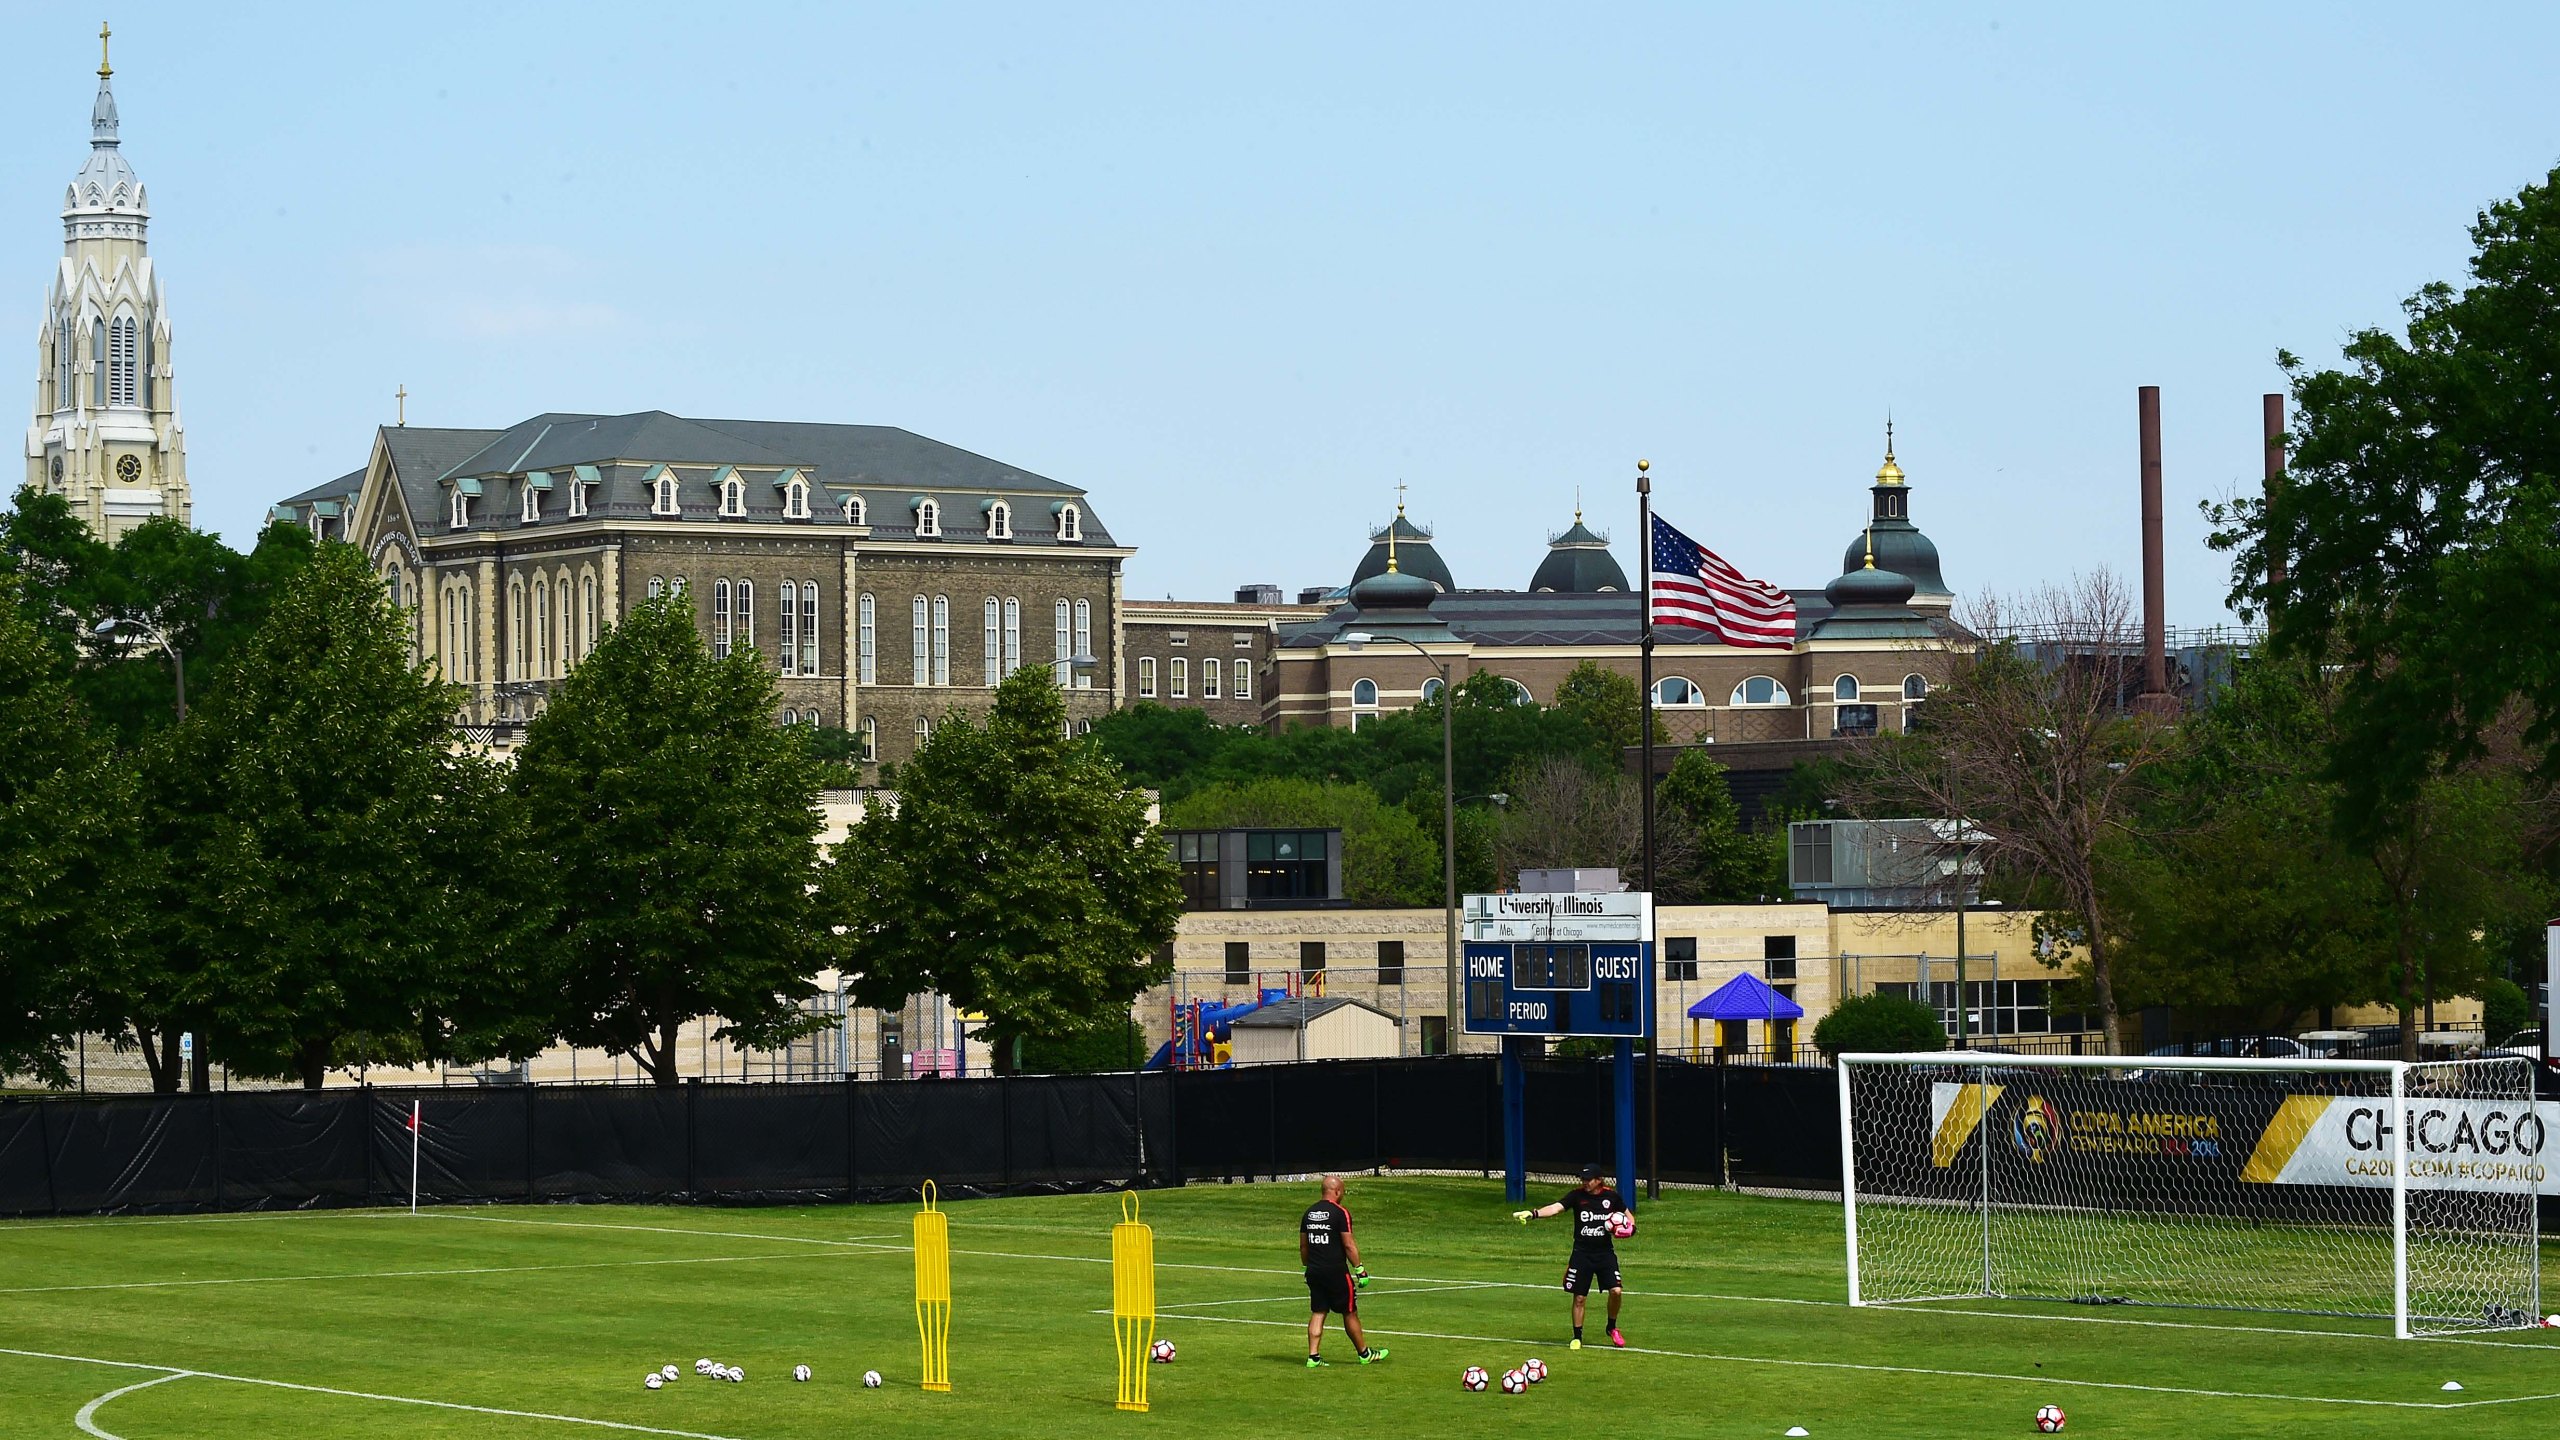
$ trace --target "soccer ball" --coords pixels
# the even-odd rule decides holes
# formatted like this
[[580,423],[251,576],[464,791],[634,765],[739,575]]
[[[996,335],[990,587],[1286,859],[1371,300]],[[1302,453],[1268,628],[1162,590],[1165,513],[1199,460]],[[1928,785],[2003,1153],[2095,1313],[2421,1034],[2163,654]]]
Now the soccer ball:
[[794,1367],[792,1374],[795,1381],[803,1382],[809,1381],[812,1377],[811,1368],[805,1364],[799,1364]]
[[724,1372],[724,1378],[733,1383],[741,1383],[744,1378],[742,1367],[735,1365],[728,1365]]
[[879,1388],[883,1382],[881,1375],[875,1370],[864,1372],[862,1382],[865,1388]]
[[1168,1339],[1158,1339],[1151,1348],[1151,1357],[1155,1363],[1166,1364],[1172,1363],[1176,1357],[1176,1345]]
[[664,1380],[672,1381],[678,1378],[679,1373],[674,1365],[670,1364],[663,1367],[660,1373]]
[[663,1375],[654,1371],[648,1373],[643,1380],[646,1388],[653,1390],[661,1388],[665,1382]]
[[2066,1415],[2061,1407],[2049,1404],[2039,1407],[2036,1413],[2035,1422],[2038,1432],[2048,1433],[2061,1432],[2066,1426]]
[[1482,1392],[1488,1388],[1491,1378],[1488,1372],[1482,1367],[1470,1365],[1465,1370],[1462,1376],[1462,1387],[1469,1392]]
[[1523,1364],[1521,1371],[1529,1382],[1534,1385],[1543,1381],[1548,1376],[1548,1368],[1543,1360],[1532,1357]]
[[715,1362],[707,1358],[696,1360],[694,1367],[695,1372],[699,1375],[708,1376],[712,1374],[715,1368]]
[[1505,1372],[1501,1378],[1501,1388],[1505,1394],[1518,1394],[1525,1393],[1531,1383],[1520,1369],[1513,1369]]
[[1607,1226],[1614,1239],[1627,1239],[1632,1237],[1636,1230],[1636,1218],[1632,1211],[1614,1211],[1608,1217]]

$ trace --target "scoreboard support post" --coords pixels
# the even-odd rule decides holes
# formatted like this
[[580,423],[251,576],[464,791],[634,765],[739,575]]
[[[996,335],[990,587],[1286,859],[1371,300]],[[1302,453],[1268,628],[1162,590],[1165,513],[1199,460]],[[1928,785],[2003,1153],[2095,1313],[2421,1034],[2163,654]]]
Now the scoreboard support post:
[[1524,1052],[1538,1042],[1506,1037],[1501,1041],[1500,1068],[1502,1095],[1501,1113],[1506,1192],[1506,1199],[1514,1204],[1526,1201],[1526,1124]]
[[1622,1037],[1616,1043],[1612,1075],[1614,1106],[1616,1172],[1618,1193],[1622,1198],[1634,1196],[1637,1179],[1634,1041]]

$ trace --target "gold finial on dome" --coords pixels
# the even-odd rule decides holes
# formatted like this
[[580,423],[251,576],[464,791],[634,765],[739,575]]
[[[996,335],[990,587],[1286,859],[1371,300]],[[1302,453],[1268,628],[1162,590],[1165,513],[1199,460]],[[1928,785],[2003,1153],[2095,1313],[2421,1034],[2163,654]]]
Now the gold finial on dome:
[[1399,480],[1397,487],[1399,498],[1396,518],[1388,528],[1387,574],[1399,573],[1397,554],[1397,532],[1405,514],[1405,482]]
[[97,72],[102,78],[110,76],[112,72],[108,57],[108,47],[112,29],[103,20],[100,34],[101,46],[101,64]]
[[1869,570],[1875,569],[1874,556],[1872,542],[1872,526],[1865,531],[1865,559],[1863,568]]
[[1885,459],[1876,476],[1876,484],[1899,486],[1905,484],[1905,476],[1895,459],[1893,440],[1893,423],[1889,415],[1887,426],[1887,442]]

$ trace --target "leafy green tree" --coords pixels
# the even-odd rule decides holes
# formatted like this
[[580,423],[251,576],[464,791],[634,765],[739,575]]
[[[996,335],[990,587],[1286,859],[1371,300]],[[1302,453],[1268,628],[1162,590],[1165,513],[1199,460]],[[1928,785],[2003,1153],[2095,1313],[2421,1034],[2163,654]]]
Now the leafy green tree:
[[2495,1047],[2530,1029],[2534,1021],[2534,1006],[2521,987],[2502,977],[2490,977],[2480,988],[2485,1044]]
[[[1635,679],[1586,659],[1578,663],[1556,689],[1552,708],[1579,724],[1587,736],[1595,760],[1614,766],[1624,750],[1641,745],[1642,735],[1640,716],[1651,712],[1640,704],[1640,688]],[[1652,716],[1656,744],[1666,742],[1668,736],[1657,714]]]
[[1946,1034],[1935,1009],[1903,996],[1874,992],[1841,1000],[1815,1025],[1814,1044],[1827,1058],[1849,1053],[1936,1051],[1945,1048]]
[[102,590],[109,585],[111,551],[96,539],[72,510],[66,497],[23,487],[15,493],[10,512],[0,516],[0,572],[14,577],[13,602],[61,662],[69,663],[82,653]]
[[[125,535],[111,551],[93,592],[88,622],[117,621],[105,634],[91,629],[86,641],[94,664],[84,668],[80,683],[93,710],[128,744],[174,720],[180,671],[191,703],[200,703],[215,688],[230,657],[260,628],[280,586],[308,564],[317,547],[307,530],[279,522],[268,525],[249,554],[235,553],[215,537],[165,517],[151,520]],[[175,657],[146,635],[164,636]]]
[[676,1039],[683,1025],[706,1014],[721,1018],[716,1037],[741,1047],[770,1048],[814,1031],[824,1022],[800,1007],[816,990],[810,978],[836,958],[834,888],[819,847],[816,797],[827,771],[773,716],[781,703],[775,680],[751,650],[714,660],[700,638],[688,600],[675,594],[641,604],[556,686],[516,758],[514,785],[526,808],[529,844],[553,877],[558,930],[549,963],[559,992],[558,1031],[564,1040],[628,1054],[663,1088],[679,1083]]
[[1676,868],[1666,864],[1655,888],[1661,903],[1694,904],[1753,903],[1785,895],[1785,830],[1757,832],[1745,828],[1724,768],[1701,746],[1685,750],[1656,788],[1656,831],[1680,830],[1687,863]]
[[495,970],[485,946],[516,928],[484,881],[492,865],[525,864],[523,856],[497,856],[459,824],[493,802],[500,783],[496,765],[451,743],[452,693],[410,658],[406,623],[356,550],[328,546],[283,585],[266,620],[232,660],[229,681],[174,730],[157,774],[182,791],[164,801],[169,808],[165,952],[187,956],[211,1049],[230,1067],[254,1075],[292,1076],[315,1088],[355,1036],[397,1037],[406,1052],[432,1057],[443,1050],[439,1019],[465,987],[488,984]]
[[1163,809],[1167,827],[1185,829],[1256,827],[1339,828],[1343,833],[1343,884],[1346,899],[1363,906],[1426,906],[1439,904],[1444,886],[1439,851],[1436,786],[1432,794],[1433,824],[1428,832],[1410,810],[1385,804],[1373,791],[1359,784],[1299,779],[1266,779],[1201,789]]
[[1123,1015],[1115,1022],[1109,1020],[1089,1028],[1061,1035],[1027,1035],[1019,1038],[1020,1070],[1025,1073],[1078,1074],[1126,1071],[1144,1063],[1150,1056],[1138,1023]]
[[828,883],[849,922],[847,965],[861,1003],[889,1009],[928,991],[983,1015],[1001,1067],[1013,1064],[1011,1040],[1082,1032],[1125,1012],[1138,993],[1169,976],[1170,964],[1156,954],[1173,939],[1184,901],[1171,851],[1147,819],[1148,800],[1097,747],[1067,738],[1063,699],[1047,671],[1030,667],[1002,682],[984,722],[950,716],[899,772],[897,801],[870,809],[841,847]]
[[121,890],[134,849],[135,782],[129,771],[96,734],[70,685],[61,653],[26,616],[18,578],[0,574],[0,873],[9,877],[0,890],[0,1073],[31,1073],[53,1084],[66,1080],[58,1048],[90,1018],[79,983],[85,958],[114,943],[113,926],[123,908]]
[[2526,743],[2549,776],[2560,756],[2560,655],[2537,641],[2560,621],[2560,405],[2560,169],[2476,217],[2468,285],[2428,284],[2404,303],[2405,335],[2377,327],[2354,332],[2344,347],[2344,368],[2318,371],[2285,354],[2297,414],[2287,480],[2270,502],[2251,498],[2211,509],[2217,547],[2232,555],[2234,607],[2269,616],[2271,646],[2284,653],[2346,667],[2340,736],[2329,773],[2340,783],[2345,824],[2369,838],[2380,835],[2432,780],[2486,754],[2491,731],[2521,714]]

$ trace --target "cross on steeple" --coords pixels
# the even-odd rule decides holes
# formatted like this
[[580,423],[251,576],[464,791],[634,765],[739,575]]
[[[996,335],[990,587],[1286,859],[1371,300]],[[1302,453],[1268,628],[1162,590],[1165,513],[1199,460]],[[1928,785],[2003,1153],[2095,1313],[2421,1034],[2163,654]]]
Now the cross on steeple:
[[109,42],[111,35],[111,30],[108,24],[103,21],[100,33],[101,47],[101,64],[97,73],[103,78],[112,75],[111,66],[109,62]]
[[401,427],[405,427],[405,401],[406,397],[405,382],[395,391],[395,398],[397,405],[397,413],[396,424]]

